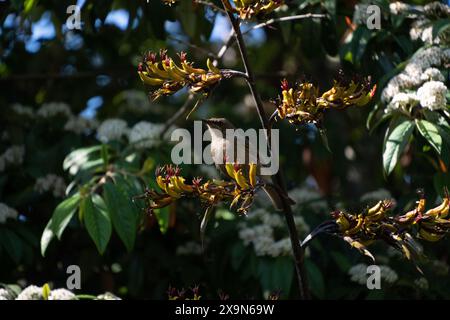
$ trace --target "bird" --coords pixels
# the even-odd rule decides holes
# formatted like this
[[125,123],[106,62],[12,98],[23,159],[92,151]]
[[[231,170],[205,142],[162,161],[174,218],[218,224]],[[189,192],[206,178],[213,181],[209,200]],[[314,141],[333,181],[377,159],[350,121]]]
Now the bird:
[[[230,121],[224,118],[202,119],[211,135],[211,157],[218,171],[225,176],[228,176],[225,165],[226,163],[230,163],[242,165],[248,165],[256,161],[257,167],[257,178],[263,183],[262,188],[270,199],[274,207],[278,211],[283,211],[285,205],[292,205],[296,203],[276,185],[270,182],[270,176],[265,175],[261,175],[260,168],[261,168],[259,151],[256,146],[251,143],[244,135],[234,134],[234,141],[227,140],[227,129],[235,130],[236,128]],[[245,148],[244,153],[245,157],[244,161],[238,161],[242,155],[242,150],[236,149],[242,146]],[[230,154],[232,150],[234,154]],[[234,143],[234,146],[230,145]]]

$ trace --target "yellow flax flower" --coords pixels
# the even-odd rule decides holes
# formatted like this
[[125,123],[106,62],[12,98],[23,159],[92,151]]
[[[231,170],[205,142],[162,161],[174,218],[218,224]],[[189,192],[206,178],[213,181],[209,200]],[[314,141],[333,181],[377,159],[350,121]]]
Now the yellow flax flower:
[[179,55],[180,64],[176,64],[172,58],[168,56],[166,50],[161,50],[159,56],[153,52],[150,52],[145,55],[143,60],[138,67],[138,74],[143,83],[151,88],[151,97],[155,100],[162,96],[172,95],[184,87],[188,86],[192,92],[208,93],[222,78],[221,70],[214,66],[208,58],[207,63],[207,70],[193,67],[193,63],[187,61],[186,53],[182,52]]

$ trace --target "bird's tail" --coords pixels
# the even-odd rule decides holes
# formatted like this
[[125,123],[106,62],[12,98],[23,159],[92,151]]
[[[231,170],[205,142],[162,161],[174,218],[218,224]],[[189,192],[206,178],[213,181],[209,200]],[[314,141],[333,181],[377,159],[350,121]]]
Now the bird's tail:
[[266,183],[262,188],[270,199],[273,205],[277,211],[283,211],[284,207],[284,203],[291,205],[295,204],[295,201],[294,201],[283,191],[273,184],[269,183]]

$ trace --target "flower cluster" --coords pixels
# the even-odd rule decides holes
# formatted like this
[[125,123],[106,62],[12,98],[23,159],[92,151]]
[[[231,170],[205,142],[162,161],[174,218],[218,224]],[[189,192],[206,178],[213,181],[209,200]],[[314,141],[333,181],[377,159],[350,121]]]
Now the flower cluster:
[[374,94],[376,86],[370,89],[370,84],[368,79],[353,79],[349,80],[344,78],[341,72],[339,79],[335,80],[332,88],[320,95],[318,87],[309,82],[298,83],[293,89],[285,79],[281,84],[282,94],[276,101],[277,107],[276,115],[282,119],[286,118],[290,123],[297,124],[305,124],[307,123],[320,124],[325,110],[330,109],[342,109],[354,106],[364,106],[370,101]]
[[208,58],[207,63],[208,70],[193,67],[193,63],[187,61],[187,57],[186,53],[182,52],[178,54],[181,65],[177,65],[172,58],[168,56],[166,50],[161,50],[159,56],[152,52],[146,54],[143,61],[138,65],[138,73],[143,83],[151,87],[151,97],[155,100],[162,96],[167,96],[175,93],[185,87],[189,87],[191,91],[195,93],[200,92],[207,94],[223,77],[220,71]]
[[62,197],[65,195],[66,185],[64,179],[54,174],[46,174],[48,175],[38,178],[36,181],[34,188],[37,192],[42,193],[46,192],[51,191],[54,197],[59,198],[57,197]]
[[201,255],[203,250],[202,251],[202,246],[198,243],[194,241],[190,241],[185,243],[184,244],[177,247],[176,252],[177,255]]
[[35,112],[31,107],[25,106],[19,104],[15,104],[11,107],[15,114],[21,116],[31,118],[36,116],[42,119],[52,119],[58,117],[66,119],[63,130],[73,132],[76,134],[82,134],[94,129],[97,127],[97,122],[93,119],[88,119],[82,116],[76,115],[73,114],[70,108],[66,103],[60,102],[48,102],[50,103],[45,103]]
[[[361,263],[351,267],[348,271],[348,275],[351,277],[351,281],[358,283],[362,285],[367,285],[367,276],[368,278],[367,270],[368,264]],[[380,265],[380,276],[385,282],[390,284],[394,283],[398,280],[398,276],[396,272],[388,266],[384,265]]]
[[24,146],[18,145],[9,148],[2,154],[0,156],[0,172],[1,172],[5,169],[7,165],[12,165],[10,164],[16,165],[20,164],[19,165],[23,163],[24,156],[25,154],[25,150]]
[[[13,290],[0,288],[0,300],[78,300],[78,297],[72,292],[66,289],[62,288],[55,289],[51,290],[49,285],[47,283],[43,286],[30,285],[22,290],[19,294],[14,293]],[[96,295],[95,300],[121,300],[120,298],[108,292],[105,293],[97,296]]]
[[397,110],[410,113],[413,108],[420,104],[421,108],[426,108],[432,110],[438,110],[446,107],[446,94],[448,90],[444,83],[445,79],[442,73],[438,68],[442,68],[450,62],[450,49],[446,49],[436,46],[417,51],[411,58],[406,65],[403,71],[391,79],[383,90],[381,97],[382,101],[387,105],[385,112],[391,112]]
[[233,8],[226,0],[225,4],[230,12],[234,12],[238,13],[241,19],[249,19],[255,16],[260,16],[268,14],[272,12],[276,9],[280,7],[284,4],[284,0],[233,0],[234,6]]
[[9,290],[2,288],[0,288],[0,301],[5,300],[13,300],[14,298],[14,293]]
[[106,143],[112,141],[117,141],[121,139],[128,131],[128,126],[126,121],[121,119],[108,119],[103,121],[100,125],[97,130],[97,137],[101,142]]
[[[420,40],[428,45],[437,44],[448,47],[450,40],[450,29],[444,28],[438,34],[433,34],[433,29],[432,22],[440,18],[450,18],[450,6],[438,2],[434,2],[429,4],[422,7],[423,14],[418,16],[416,20],[412,23],[410,31],[410,38],[413,40]],[[411,11],[411,8],[408,9]]]
[[209,180],[202,183],[202,178],[196,178],[192,179],[191,183],[186,183],[186,179],[180,175],[182,169],[169,165],[157,168],[156,173],[156,181],[162,192],[151,189],[146,190],[145,194],[140,197],[146,200],[150,211],[167,206],[179,199],[183,197],[191,197],[199,199],[208,209],[222,202],[231,201],[230,208],[237,208],[238,213],[246,213],[253,202],[255,192],[261,185],[257,182],[256,175],[257,164],[250,164],[247,173],[245,165],[234,165],[229,163],[225,165],[228,173],[232,181],[214,180]]
[[[245,246],[251,245],[254,251],[257,256],[264,256],[275,257],[289,255],[291,254],[291,242],[284,228],[284,223],[282,217],[278,214],[274,214],[263,208],[258,208],[249,212],[244,221],[238,225],[239,231],[239,237],[243,242]],[[309,232],[309,227],[302,216],[294,216],[297,229],[303,235]]]
[[420,194],[420,198],[417,202],[415,208],[401,215],[393,216],[387,215],[395,203],[391,200],[381,200],[375,205],[358,214],[352,214],[339,210],[332,213],[333,220],[331,230],[329,224],[326,223],[317,228],[320,229],[330,231],[339,235],[353,247],[374,260],[373,255],[365,248],[377,240],[382,240],[403,253],[406,258],[410,260],[414,260],[422,256],[422,247],[414,240],[417,238],[432,242],[438,241],[444,237],[450,229],[450,221],[448,217],[450,206],[450,197],[445,189],[445,196],[441,204],[429,210],[425,210],[426,202],[422,191]]
[[135,124],[133,127],[129,128],[125,120],[112,118],[104,120],[97,129],[97,137],[101,142],[106,143],[113,141],[120,141],[123,137],[127,138],[129,143],[133,144],[133,146],[139,149],[156,147],[165,139],[169,138],[171,133],[176,127],[173,125],[167,129],[166,133],[161,137],[162,132],[165,128],[164,124],[157,123],[153,123],[146,121],[141,121]]
[[12,219],[16,220],[18,216],[18,214],[16,210],[10,207],[3,203],[0,203],[0,223],[5,223],[7,219]]

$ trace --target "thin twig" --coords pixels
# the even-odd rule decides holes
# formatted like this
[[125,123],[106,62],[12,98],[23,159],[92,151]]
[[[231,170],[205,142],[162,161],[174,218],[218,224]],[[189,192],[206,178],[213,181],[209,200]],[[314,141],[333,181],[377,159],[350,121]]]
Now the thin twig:
[[167,120],[160,134],[160,139],[162,139],[169,128],[180,118],[185,114],[189,107],[191,103],[191,102],[194,98],[194,94],[190,93],[189,97],[188,97],[184,103],[177,111],[172,117]]
[[212,10],[217,11],[224,13],[225,13],[225,10],[219,7],[213,3],[205,0],[194,0],[195,3],[210,7]]
[[[298,20],[310,18],[324,18],[328,16],[325,14],[318,14],[308,13],[306,14],[298,15],[275,18],[268,20],[262,23],[256,25],[242,32],[243,35],[255,30],[261,28],[274,24],[278,22],[282,22]],[[216,56],[216,61],[221,59],[228,49],[234,44],[235,40],[234,33],[234,29],[232,28],[223,45],[219,51]]]
[[225,53],[230,46],[234,43],[234,30],[232,27],[228,36],[226,40],[223,45],[219,51],[217,55],[216,61],[222,58]]
[[283,22],[297,20],[311,18],[325,18],[328,16],[325,14],[318,14],[308,13],[306,14],[298,15],[275,18],[271,19],[259,24],[255,25],[241,33],[246,34],[256,29],[262,28],[276,23],[279,22]]
[[208,56],[214,59],[217,59],[217,56],[212,52],[204,48],[191,43],[178,38],[172,36],[168,36],[168,39],[179,43],[187,46],[191,48],[199,51],[204,53]]
[[[283,209],[290,236],[291,244],[294,256],[295,262],[297,280],[299,285],[300,299],[309,299],[306,275],[303,264],[304,260],[304,252],[301,246],[291,207],[286,197],[281,197],[283,204]],[[251,93],[254,99],[257,110],[261,123],[267,135],[269,131],[269,120],[264,110],[262,101],[256,89],[253,73],[250,65],[246,48],[240,28],[239,23],[232,13],[227,11],[228,17],[234,31],[237,43],[247,76],[247,82]],[[273,177],[273,182],[286,194],[287,194],[281,171],[280,169]],[[225,0],[221,0],[225,8]],[[270,150],[270,141],[268,138],[269,146]]]

